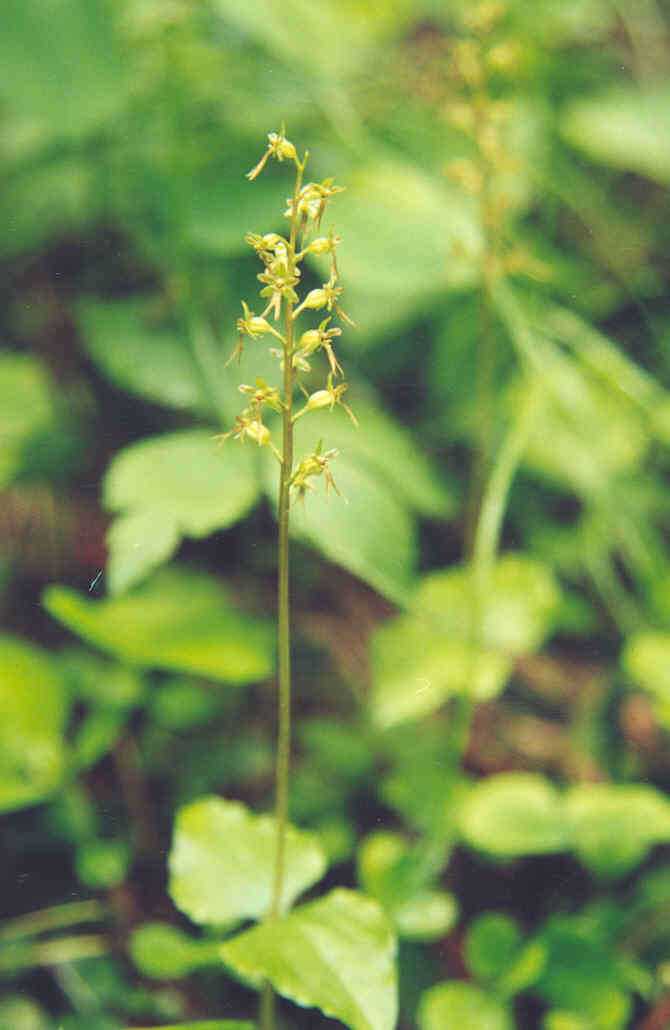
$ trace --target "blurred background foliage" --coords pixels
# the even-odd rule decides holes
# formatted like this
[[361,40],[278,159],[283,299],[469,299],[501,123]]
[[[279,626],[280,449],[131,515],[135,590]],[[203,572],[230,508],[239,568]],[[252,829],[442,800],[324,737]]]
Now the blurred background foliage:
[[[0,39],[1,315],[0,548],[0,801],[5,871],[0,932],[0,1030],[105,1030],[202,1018],[254,1018],[254,999],[244,986],[223,976],[212,943],[221,927],[194,929],[168,898],[166,864],[177,807],[205,793],[226,794],[262,811],[271,805],[274,710],[275,470],[252,447],[215,449],[210,437],[233,423],[242,382],[277,369],[257,343],[227,369],[242,297],[253,307],[256,267],[244,233],[281,231],[286,178],[276,166],[251,185],[244,178],[283,119],[299,150],[310,147],[310,174],[347,187],[334,206],[346,310],[359,326],[340,342],[360,431],[341,414],[300,422],[300,452],[320,439],[341,450],[334,476],[348,503],[314,496],[293,516],[297,718],[291,811],[294,822],[319,833],[330,861],[329,883],[359,886],[382,902],[399,934],[401,1028],[660,1030],[670,1022],[670,558],[669,8],[662,0],[546,0],[472,4],[463,0],[250,0],[26,0],[6,7]],[[498,548],[477,630],[469,614],[472,547]],[[315,1027],[320,1016],[286,1006],[286,1026]],[[459,697],[477,705],[459,738]]]

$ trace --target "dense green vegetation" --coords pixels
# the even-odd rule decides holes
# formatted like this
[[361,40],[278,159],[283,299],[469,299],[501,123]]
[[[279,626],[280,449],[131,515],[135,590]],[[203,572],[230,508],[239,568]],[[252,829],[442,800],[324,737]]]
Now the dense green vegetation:
[[[661,0],[547,0],[468,3],[464,0],[282,0],[24,0],[5,11],[0,42],[2,341],[0,356],[0,603],[0,796],[4,865],[0,930],[0,1030],[61,1030],[319,1028],[362,1030],[661,1030],[670,1023],[670,293],[670,131],[670,8]],[[284,211],[296,170],[272,159],[252,183],[246,178],[283,122],[313,181],[345,187],[323,216],[322,237],[343,241],[336,258],[344,312],[313,311],[344,331],[299,369],[308,396],[315,396],[342,362],[357,427],[337,399],[295,422],[295,454],[329,462],[290,511],[293,723],[284,870],[277,888],[274,815],[277,700],[277,462],[267,446],[213,439],[239,428],[240,384],[271,391],[282,383],[272,338],[248,339],[233,363],[243,299],[260,317],[258,249],[246,234],[289,234]],[[332,254],[305,253],[298,298],[328,282]],[[277,441],[282,407],[262,413]]]

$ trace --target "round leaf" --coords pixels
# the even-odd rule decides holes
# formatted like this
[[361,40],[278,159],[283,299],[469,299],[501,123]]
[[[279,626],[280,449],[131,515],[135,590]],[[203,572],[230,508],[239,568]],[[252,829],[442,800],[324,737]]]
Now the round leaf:
[[[169,861],[170,875],[170,893],[176,905],[194,921],[201,923],[225,923],[248,918],[260,918],[266,914],[271,902],[276,841],[276,821],[272,815],[256,816],[239,803],[212,797],[193,802],[179,809]],[[289,826],[286,837],[286,868],[281,903],[284,910],[305,890],[321,878],[326,868],[326,859],[316,837]]]
[[670,802],[663,794],[651,787],[643,785],[583,784],[571,789],[565,796],[566,814],[572,825],[572,844],[579,858],[597,875],[612,877],[624,875],[642,861],[654,844],[670,840]]
[[423,994],[419,1007],[417,1019],[420,1030],[444,1030],[452,1027],[461,1030],[513,1030],[514,1024],[511,1016],[504,1004],[494,997],[486,994],[482,989],[473,984],[455,981],[436,985]]
[[570,845],[569,824],[565,816],[560,795],[548,780],[538,775],[520,772],[499,774],[478,782],[463,801],[460,813],[460,831],[465,841],[471,846],[500,858],[512,858],[530,854],[552,853],[566,850]]

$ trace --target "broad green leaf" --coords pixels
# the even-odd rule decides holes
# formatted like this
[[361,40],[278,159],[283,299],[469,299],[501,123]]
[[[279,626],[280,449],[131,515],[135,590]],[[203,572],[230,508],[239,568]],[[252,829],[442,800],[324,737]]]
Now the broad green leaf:
[[47,374],[43,365],[32,355],[0,352],[0,378],[3,388],[3,401],[0,411],[0,488],[7,486],[21,470],[24,456],[31,439],[47,428],[54,417],[54,412]]
[[422,995],[417,1016],[417,1020],[420,1030],[445,1030],[453,1028],[460,1030],[513,1030],[514,1024],[511,1014],[505,1005],[494,996],[486,993],[479,987],[474,984],[456,981],[439,984],[431,988]]
[[670,184],[670,135],[668,131],[667,116],[670,94],[667,84],[660,84],[649,88],[627,87],[614,89],[601,95],[573,103],[563,114],[560,124],[562,133],[567,140],[583,150],[592,157],[616,168],[632,171],[665,184]]
[[395,958],[395,940],[391,927],[377,902],[359,893],[344,889],[337,889],[318,900],[301,906],[282,919],[258,926],[224,943],[221,947],[222,959],[242,977],[258,987],[268,978],[278,993],[305,1007],[318,1007],[327,1015],[339,1020],[352,1030],[394,1030],[397,1014]]
[[649,429],[657,415],[655,409],[663,403],[664,394],[652,380],[633,368],[606,339],[566,311],[555,306],[531,304],[522,294],[505,287],[495,293],[499,310],[524,361],[534,374],[524,374],[509,391],[506,400],[509,410],[532,402],[536,412],[533,431],[525,451],[525,461],[541,474],[587,498],[606,496],[616,478],[636,472],[648,448],[651,438]]
[[[175,904],[195,922],[224,924],[244,919],[258,919],[265,915],[271,903],[276,836],[275,816],[253,814],[242,804],[210,796],[183,806],[178,813],[169,861],[170,877],[169,890]],[[326,869],[326,858],[316,838],[307,832],[289,826],[286,837],[286,868],[281,900],[282,911],[288,909],[298,896],[322,877]]]
[[[331,471],[341,497],[331,490],[329,498],[325,499],[322,484],[317,480],[315,494],[308,493],[303,504],[295,505],[291,514],[290,532],[295,537],[312,545],[331,561],[342,566],[374,587],[379,593],[400,602],[406,599],[416,559],[415,527],[411,515],[382,476],[349,453],[339,455],[332,461]],[[267,460],[264,467],[265,490],[276,508],[277,488],[277,462]],[[297,438],[295,453],[297,462],[312,451],[314,445],[304,448],[300,445],[304,438],[301,433]]]
[[[185,334],[176,325],[166,324],[156,315],[156,302],[150,296],[139,299],[111,302],[91,301],[81,304],[78,309],[82,327],[82,343],[89,356],[108,378],[123,389],[162,404],[182,410],[190,410],[209,415],[214,410],[214,402]],[[223,373],[223,359],[219,371]]]
[[131,80],[124,65],[110,10],[103,0],[52,0],[46,4],[38,0],[26,0],[6,8],[0,42],[0,96],[4,112],[22,118],[32,135],[41,134],[42,139],[60,135],[78,137],[106,123],[123,106]]
[[271,675],[274,665],[274,631],[269,622],[243,614],[233,608],[220,585],[207,575],[180,568],[162,570],[131,593],[122,597],[94,601],[67,587],[51,586],[43,593],[43,603],[50,614],[88,642],[133,665],[174,670],[205,676],[235,684],[243,684]]
[[[481,236],[474,203],[457,188],[429,176],[414,164],[380,155],[379,159],[356,169],[346,180],[347,192],[337,210],[337,228],[346,244],[346,263],[344,310],[359,324],[363,337],[378,337],[400,318],[406,320],[408,315],[427,310],[431,296],[448,288],[461,289],[476,280],[476,256],[481,247]],[[367,303],[367,297],[375,297],[376,304]]]
[[276,181],[261,177],[253,182],[247,180],[237,162],[231,161],[213,175],[198,178],[193,185],[186,214],[186,231],[189,241],[198,250],[218,257],[252,252],[244,240],[248,231],[264,232],[274,227],[278,233],[285,231],[286,221],[283,217],[282,194]]
[[496,695],[504,686],[510,674],[515,656],[536,650],[548,631],[560,601],[559,589],[549,571],[537,562],[520,555],[506,555],[496,564],[480,617],[481,629],[477,632],[482,645],[477,649],[472,624],[473,590],[470,570],[462,567],[432,573],[422,579],[410,603],[410,613],[388,621],[372,637],[372,714],[378,725],[388,727],[404,720],[418,718],[439,708],[450,695],[469,689],[477,700],[486,700]]
[[642,784],[625,785],[607,784],[581,784],[568,791],[564,800],[566,816],[570,823],[570,843],[580,860],[596,875],[610,878],[625,875],[643,860],[653,844],[670,841],[670,801],[658,790]]
[[638,632],[629,638],[624,648],[621,660],[623,668],[632,681],[646,690],[655,697],[658,717],[666,727],[670,727],[670,633],[647,630]]
[[171,924],[153,922],[146,923],[134,930],[130,939],[129,951],[133,962],[142,975],[159,980],[176,980],[187,976],[194,970],[204,965],[219,964],[219,942],[215,940],[196,940]]
[[412,439],[410,433],[378,406],[368,401],[357,402],[353,398],[351,403],[359,423],[358,429],[348,418],[317,410],[306,417],[303,425],[298,423],[300,446],[306,448],[322,439],[326,448],[337,447],[341,453],[377,471],[398,497],[410,508],[423,515],[446,519],[453,513],[455,500],[439,472]]
[[0,709],[2,716],[0,723],[0,811],[9,811],[41,801],[59,788],[65,770],[66,756],[63,736],[68,716],[69,697],[57,665],[46,652],[18,638],[3,635],[0,639]]
[[104,504],[109,510],[122,513],[111,526],[108,536],[109,555],[107,573],[111,593],[120,593],[173,554],[182,536],[203,537],[216,530],[228,527],[243,517],[257,499],[259,486],[254,452],[248,448],[230,447],[218,453],[210,431],[193,429],[144,439],[126,448],[114,458],[105,476],[103,490]]
[[522,772],[510,772],[488,777],[473,786],[462,802],[459,821],[461,834],[466,844],[500,858],[513,858],[525,855],[566,851],[572,843],[570,835],[571,826],[564,811],[561,796],[549,781],[540,775]]

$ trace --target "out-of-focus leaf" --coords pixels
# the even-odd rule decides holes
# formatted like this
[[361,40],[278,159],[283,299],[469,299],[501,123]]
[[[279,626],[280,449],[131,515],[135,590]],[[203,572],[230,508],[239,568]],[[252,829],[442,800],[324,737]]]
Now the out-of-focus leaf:
[[162,324],[151,311],[152,298],[142,298],[115,302],[89,301],[80,305],[78,310],[82,325],[82,343],[89,356],[108,378],[122,389],[176,409],[190,410],[209,415],[215,406],[185,335],[176,326]]
[[415,165],[383,156],[379,160],[356,169],[346,182],[347,191],[337,211],[337,228],[346,244],[346,263],[343,267],[344,309],[358,324],[362,341],[379,337],[392,326],[427,307],[430,296],[447,289],[463,289],[477,279],[475,260],[481,245],[481,234],[472,200],[444,182],[429,177]]
[[130,82],[116,35],[111,11],[102,0],[57,0],[45,4],[37,0],[27,0],[19,5],[12,5],[5,12],[0,50],[0,93],[3,109],[26,123],[26,130],[45,139],[60,135],[78,137],[105,124],[124,104]]
[[149,707],[152,719],[159,725],[174,730],[186,730],[206,724],[216,715],[220,708],[220,693],[205,688],[192,681],[179,678],[163,684],[151,695]]
[[473,920],[468,929],[465,947],[465,955],[468,967],[475,977],[483,981],[495,981],[502,973],[521,946],[522,935],[516,920],[504,913],[484,912]]
[[[331,471],[342,498],[332,491],[326,501],[320,482],[314,495],[308,493],[304,505],[294,506],[290,527],[291,534],[313,546],[331,560],[367,582],[382,594],[400,602],[406,600],[416,559],[415,526],[407,509],[378,473],[352,455],[342,453],[332,462]],[[265,461],[264,478],[266,491],[275,508],[278,490],[276,462]],[[305,436],[299,434],[296,445],[296,463],[314,448],[301,446]]]
[[219,964],[219,942],[210,940],[196,940],[174,926],[164,923],[153,922],[143,924],[134,931],[130,940],[130,955],[135,965],[142,974],[156,980],[176,980],[187,976],[194,970],[204,965]]
[[607,878],[625,875],[643,860],[653,845],[670,840],[670,801],[658,790],[642,784],[623,785],[613,784],[581,784],[569,790],[564,799],[566,816],[571,825],[570,842],[580,860],[595,874]]
[[[84,232],[91,220],[100,215],[100,196],[95,190],[95,181],[92,168],[79,153],[59,153],[50,161],[37,160],[15,173],[5,186],[0,201],[0,215],[4,229],[0,237],[0,255],[7,256],[36,250],[58,234],[80,229]],[[41,131],[33,124],[36,142],[42,143]]]
[[471,846],[499,858],[512,858],[524,855],[549,853],[567,850],[571,845],[570,831],[571,825],[564,810],[560,794],[547,779],[537,774],[514,772],[491,776],[475,784],[461,804],[459,823],[463,839]]
[[197,674],[235,684],[242,684],[269,676],[274,668],[274,630],[268,622],[240,613],[233,608],[220,585],[208,576],[184,569],[173,568],[162,570],[133,592],[120,598],[93,601],[68,588],[51,585],[43,594],[43,602],[48,612],[88,642],[133,665],[161,668]]
[[548,959],[542,976],[534,989],[548,1004],[586,1016],[598,1030],[622,1030],[627,1024],[631,1009],[630,995],[621,985],[616,956],[609,941],[593,940],[576,925],[573,917],[554,916],[538,936],[548,950]]
[[619,88],[595,97],[575,102],[563,114],[560,125],[564,137],[592,157],[614,167],[635,172],[665,184],[670,184],[670,135],[667,122],[667,112],[670,101],[670,89],[664,84],[644,89],[633,87]]
[[445,935],[457,921],[459,910],[457,900],[448,892],[432,888],[432,869],[428,867],[424,870],[417,861],[417,849],[413,849],[409,840],[392,831],[376,831],[366,837],[360,845],[357,858],[357,874],[362,887],[366,892],[379,900],[394,923],[400,936],[410,939],[431,941]]
[[2,713],[0,724],[0,811],[9,811],[41,801],[59,788],[65,768],[66,758],[63,735],[68,716],[69,697],[58,667],[44,651],[18,638],[3,636],[0,640],[0,709]]
[[455,500],[439,471],[413,441],[408,431],[379,407],[369,402],[359,403],[351,400],[360,426],[356,428],[350,419],[320,411],[311,412],[299,436],[300,446],[304,447],[323,439],[327,448],[337,447],[341,453],[378,472],[380,476],[392,489],[397,498],[419,514],[447,519],[453,512]]
[[651,693],[656,700],[656,709],[658,716],[666,726],[670,727],[670,633],[647,630],[638,632],[629,638],[624,649],[621,660],[623,668],[632,681]]
[[42,365],[34,356],[1,352],[0,357],[0,376],[3,392],[3,401],[0,411],[0,488],[7,486],[21,470],[25,453],[31,439],[46,429],[55,416],[46,371]]
[[470,983],[453,981],[435,985],[422,995],[417,1016],[417,1020],[420,1030],[443,1030],[447,1027],[457,1027],[463,1030],[513,1030],[514,1024],[512,1017],[506,1006],[494,996],[486,993],[479,987]]
[[83,843],[77,850],[75,857],[75,871],[78,878],[83,884],[93,890],[115,887],[124,881],[128,872],[131,856],[129,845],[125,841],[117,840],[100,839]]
[[107,661],[81,648],[73,648],[59,654],[58,661],[64,675],[74,694],[87,702],[117,710],[125,710],[141,702],[144,694],[145,685],[141,675],[137,670]]
[[5,997],[0,1003],[0,1030],[51,1030],[52,1024],[46,1013],[36,1002],[23,995],[16,994]]
[[546,961],[546,948],[538,941],[523,942],[517,922],[505,913],[484,912],[473,920],[468,930],[465,947],[467,964],[474,976],[481,981],[491,983],[499,997],[509,998],[531,985],[539,978]]
[[394,935],[386,917],[376,901],[353,891],[338,889],[315,901],[301,906],[280,920],[266,923],[225,942],[221,947],[221,956],[237,973],[258,987],[267,978],[278,993],[304,1007],[318,1007],[327,1015],[339,1020],[353,1030],[394,1030],[397,1012]]
[[469,569],[460,568],[432,573],[422,580],[410,603],[410,613],[388,621],[375,632],[372,642],[373,689],[371,703],[375,722],[387,727],[404,720],[417,718],[435,710],[452,694],[469,688],[478,701],[493,697],[502,689],[510,673],[514,656],[536,650],[549,629],[560,600],[559,590],[549,571],[537,562],[520,555],[507,555],[499,561],[493,571],[489,590],[480,614],[481,629],[477,635],[480,646],[476,647],[472,624],[473,591]]
[[[222,16],[247,40],[261,44],[274,59],[308,72],[312,81],[318,82],[317,95],[330,83],[334,84],[358,70],[378,38],[403,22],[403,17],[411,8],[406,0],[390,5],[373,4],[368,0],[358,4],[345,3],[336,8],[326,5],[317,10],[297,0],[287,0],[280,13],[270,0],[262,0],[252,5],[241,6],[232,0],[216,0],[216,5]],[[326,51],[330,57],[325,63],[322,56]]]
[[[169,861],[170,875],[169,891],[176,905],[195,922],[224,924],[243,919],[263,917],[271,903],[276,835],[276,818],[268,815],[256,816],[241,804],[214,797],[198,800],[181,808],[178,813]],[[326,859],[316,837],[290,826],[286,836],[286,868],[281,899],[282,910],[288,909],[299,895],[322,877],[326,868]]]
[[233,1020],[207,1020],[186,1023],[172,1024],[169,1026],[137,1028],[138,1027],[127,1028],[127,1030],[257,1030],[256,1025],[248,1022]]
[[105,506],[111,511],[123,513],[111,526],[108,536],[109,555],[107,573],[111,593],[119,593],[131,586],[161,562],[172,556],[183,534],[198,538],[231,525],[243,517],[256,500],[260,491],[254,453],[249,448],[231,447],[218,454],[211,434],[205,430],[194,429],[144,439],[128,447],[115,457],[105,476],[103,494]]

